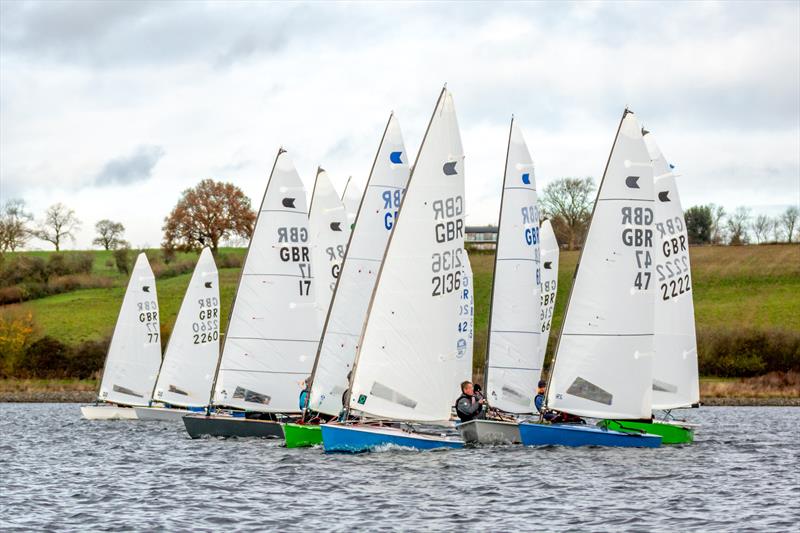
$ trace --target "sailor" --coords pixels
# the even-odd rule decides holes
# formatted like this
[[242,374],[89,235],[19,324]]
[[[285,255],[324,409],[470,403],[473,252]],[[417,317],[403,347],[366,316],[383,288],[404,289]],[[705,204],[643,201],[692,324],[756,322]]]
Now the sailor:
[[300,383],[302,387],[299,398],[299,407],[301,411],[304,411],[306,408],[307,401],[310,390],[309,389],[311,382],[311,376],[310,376]]
[[467,422],[471,420],[485,418],[484,407],[487,401],[483,398],[479,399],[475,396],[472,382],[468,381],[464,381],[461,385],[462,394],[457,400],[455,406],[457,415],[462,422]]
[[538,412],[542,415],[544,420],[549,421],[553,421],[557,417],[556,413],[549,411],[545,409],[545,399],[546,381],[541,379],[538,383],[537,394],[534,400],[535,406]]

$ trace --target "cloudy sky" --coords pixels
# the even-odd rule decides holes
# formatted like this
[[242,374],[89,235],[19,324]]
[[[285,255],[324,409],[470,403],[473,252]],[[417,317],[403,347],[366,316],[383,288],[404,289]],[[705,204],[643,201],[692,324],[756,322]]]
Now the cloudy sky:
[[[410,152],[415,153],[443,82],[454,94],[466,155],[468,224],[496,223],[509,120],[513,112],[522,126],[535,161],[539,187],[563,176],[601,176],[623,107],[630,106],[659,141],[663,152],[677,167],[684,206],[714,202],[731,209],[743,204],[772,215],[800,201],[800,2],[716,3],[425,3],[274,4],[263,2],[16,2],[0,1],[0,200],[22,197],[38,218],[49,204],[61,201],[75,209],[84,226],[74,247],[89,248],[95,222],[106,217],[123,222],[133,246],[159,245],[163,220],[183,190],[208,177],[237,183],[258,206],[277,147],[288,148],[309,191],[317,164],[326,168],[340,191],[349,175],[364,184],[389,111],[396,111]],[[45,242],[32,242],[31,247],[50,248]]]

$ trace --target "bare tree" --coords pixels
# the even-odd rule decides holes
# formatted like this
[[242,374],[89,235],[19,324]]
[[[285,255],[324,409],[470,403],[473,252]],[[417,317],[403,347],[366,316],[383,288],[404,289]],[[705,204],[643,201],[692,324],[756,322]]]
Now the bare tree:
[[780,227],[786,236],[786,240],[790,243],[793,242],[793,238],[800,218],[800,209],[796,206],[791,206],[781,215],[776,222],[776,228]]
[[750,208],[744,207],[739,207],[728,217],[727,224],[727,229],[730,235],[729,244],[734,245],[746,244],[749,240],[747,229],[749,225],[750,217]]
[[767,241],[775,223],[773,219],[764,214],[761,214],[756,217],[751,226],[757,242],[760,243]]
[[10,251],[13,252],[24,246],[30,236],[30,230],[27,226],[33,218],[32,214],[25,210],[25,201],[21,199],[10,199],[5,204],[0,211],[0,252]]
[[543,212],[550,219],[559,242],[567,244],[571,251],[583,242],[588,226],[589,219],[591,215],[592,195],[595,189],[592,177],[584,178],[562,178],[547,185],[540,200]]
[[128,244],[122,238],[125,228],[123,224],[106,219],[104,219],[96,223],[95,228],[99,236],[93,240],[93,244],[97,246],[101,246],[106,250],[112,250]]
[[711,210],[712,217],[711,236],[711,244],[721,244],[724,240],[725,225],[723,219],[727,215],[723,206],[718,206],[712,203],[708,206]]
[[81,222],[76,216],[74,211],[61,203],[56,203],[48,208],[45,213],[44,219],[39,223],[38,228],[34,234],[37,238],[51,243],[55,245],[56,251],[60,251],[60,247],[63,240],[68,238],[74,241],[75,237],[75,232],[80,228]]

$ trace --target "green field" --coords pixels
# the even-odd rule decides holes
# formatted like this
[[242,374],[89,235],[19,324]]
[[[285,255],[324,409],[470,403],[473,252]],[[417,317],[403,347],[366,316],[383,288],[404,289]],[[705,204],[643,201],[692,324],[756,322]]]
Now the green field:
[[[752,330],[800,332],[800,245],[769,245],[765,246],[717,247],[693,247],[690,252],[693,272],[696,319],[699,337],[706,332]],[[32,310],[37,326],[37,336],[48,335],[71,345],[87,340],[102,339],[111,335],[124,291],[125,280],[121,278],[112,288],[79,290],[7,307]],[[472,253],[471,258],[475,278],[476,312],[475,368],[481,368],[485,349],[488,312],[494,256],[489,253]],[[170,332],[191,274],[158,280],[157,285],[163,331]],[[559,268],[559,286],[549,352],[553,349],[579,253],[562,251]],[[222,268],[220,272],[224,329],[238,277],[239,268]],[[96,252],[95,268],[98,275],[120,276],[105,264],[110,257],[109,252]],[[242,254],[242,249],[220,250],[228,254]],[[196,253],[182,258],[196,257]],[[50,252],[29,252],[36,254]]]

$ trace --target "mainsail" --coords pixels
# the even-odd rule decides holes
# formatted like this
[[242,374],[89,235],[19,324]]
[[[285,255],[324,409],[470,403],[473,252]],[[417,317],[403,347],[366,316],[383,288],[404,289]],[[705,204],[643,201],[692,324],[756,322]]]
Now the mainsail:
[[225,339],[213,397],[213,404],[265,412],[298,412],[298,398],[302,381],[310,372],[319,335],[319,327],[315,305],[314,284],[311,269],[311,255],[306,198],[304,187],[287,153],[280,149],[267,185],[242,271]]
[[220,320],[220,303],[218,273],[210,248],[204,248],[200,255],[182,303],[165,351],[164,358],[153,395],[154,400],[177,406],[190,407],[202,407],[207,405],[219,356]]
[[309,212],[309,228],[312,247],[312,266],[315,283],[315,294],[320,332],[328,310],[345,253],[350,232],[346,229],[347,219],[344,206],[330,180],[325,170],[318,169]]
[[[351,369],[382,259],[384,255],[389,236],[395,224],[402,196],[409,177],[409,166],[401,132],[397,119],[392,115],[389,119],[367,183],[367,187],[357,214],[357,222],[350,238],[346,255],[327,317],[314,371],[309,406],[312,410],[331,415],[336,415],[342,410],[342,396],[348,384],[348,373]],[[350,191],[352,179],[347,185]]]
[[540,359],[544,361],[551,329],[557,291],[559,258],[559,246],[551,224],[549,220],[545,220],[541,225],[540,229],[541,263],[541,279],[540,320],[541,327],[540,346]]
[[160,320],[154,276],[145,254],[141,253],[137,258],[125,293],[107,356],[99,393],[98,399],[123,405],[136,406],[148,406],[161,362]]
[[348,232],[352,230],[357,218],[362,200],[363,193],[359,188],[352,176],[348,178],[348,179],[341,197],[341,200],[344,205],[347,217],[347,224]]
[[567,308],[547,395],[548,407],[578,415],[602,418],[642,419],[651,417],[655,280],[652,275],[654,229],[653,169],[640,126],[633,113],[625,110],[601,184]]
[[540,284],[539,214],[533,162],[520,129],[512,118],[510,129],[496,250],[486,358],[486,396],[491,406],[510,413],[530,413],[534,411],[535,386],[541,374],[542,360],[539,343],[541,335],[539,318]]
[[654,214],[655,322],[655,348],[653,366],[653,409],[667,409],[690,406],[699,402],[699,385],[696,338],[692,289],[693,285],[690,266],[687,229],[679,197],[675,176],[651,134],[646,134],[645,139],[654,167]]
[[380,418],[421,421],[439,421],[449,419],[451,407],[459,392],[450,388],[459,366],[457,344],[452,333],[454,312],[459,302],[464,261],[464,156],[452,96],[443,88],[424,138],[400,210],[400,217],[390,239],[369,310],[351,381],[349,408]]

